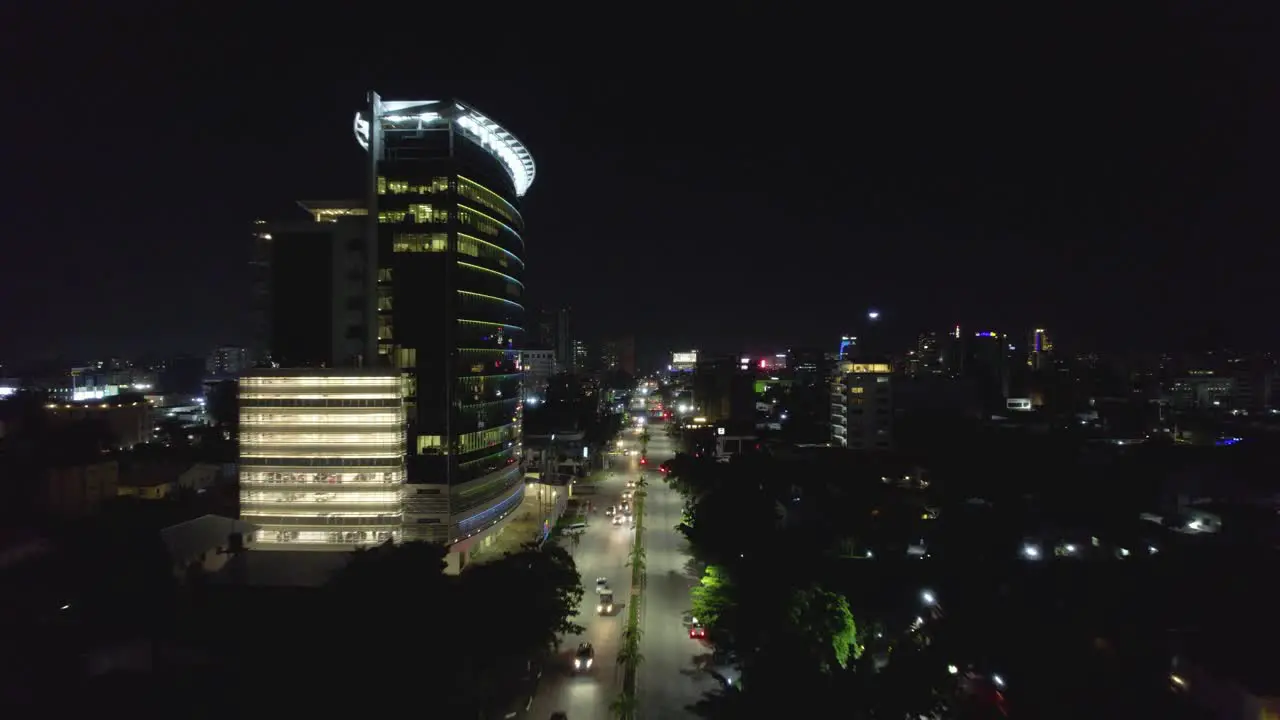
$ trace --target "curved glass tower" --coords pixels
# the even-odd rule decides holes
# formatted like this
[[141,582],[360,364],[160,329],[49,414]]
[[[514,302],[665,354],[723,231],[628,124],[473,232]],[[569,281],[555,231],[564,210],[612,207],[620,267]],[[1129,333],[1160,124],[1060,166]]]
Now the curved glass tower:
[[376,326],[365,329],[380,365],[397,367],[405,383],[407,452],[403,539],[446,542],[465,552],[467,543],[502,519],[521,502],[524,485],[520,467],[522,427],[520,350],[523,346],[525,245],[518,203],[534,179],[535,167],[529,152],[512,134],[473,108],[459,101],[385,101],[371,92],[368,107],[355,117],[354,134],[368,152],[368,205],[366,286],[376,288],[365,301],[364,317],[376,318]]

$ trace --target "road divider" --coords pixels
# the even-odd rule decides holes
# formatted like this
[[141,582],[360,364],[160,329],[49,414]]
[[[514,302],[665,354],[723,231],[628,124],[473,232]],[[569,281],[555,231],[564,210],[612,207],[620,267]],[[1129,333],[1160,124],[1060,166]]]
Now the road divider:
[[646,571],[646,559],[643,541],[645,494],[643,488],[635,491],[633,515],[635,520],[633,542],[629,563],[632,575],[631,589],[626,626],[623,632],[623,640],[618,656],[618,663],[623,669],[622,693],[611,705],[612,715],[620,720],[632,720],[636,717],[637,705],[636,680],[637,669],[643,658],[640,652],[640,639],[642,632],[640,625],[640,606],[643,601]]

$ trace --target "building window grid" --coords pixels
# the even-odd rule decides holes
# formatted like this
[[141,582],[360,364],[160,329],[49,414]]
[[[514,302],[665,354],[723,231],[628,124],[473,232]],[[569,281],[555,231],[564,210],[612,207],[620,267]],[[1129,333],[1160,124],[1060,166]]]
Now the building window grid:
[[476,202],[497,213],[509,222],[523,224],[518,211],[500,196],[487,188],[460,175],[458,181],[458,195]]

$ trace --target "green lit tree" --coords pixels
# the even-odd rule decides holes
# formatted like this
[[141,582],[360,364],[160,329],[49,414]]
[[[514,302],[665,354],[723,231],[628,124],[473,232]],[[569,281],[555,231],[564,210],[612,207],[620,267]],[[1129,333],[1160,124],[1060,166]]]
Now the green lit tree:
[[692,609],[693,614],[700,622],[709,626],[717,625],[731,612],[736,602],[734,595],[734,587],[726,571],[719,566],[709,565],[698,583],[691,591]]
[[842,669],[847,667],[850,659],[855,660],[861,656],[862,649],[858,642],[856,626],[847,600],[845,596],[814,586],[792,593],[790,608],[790,622],[814,654],[818,669],[824,672],[831,672],[831,660]]

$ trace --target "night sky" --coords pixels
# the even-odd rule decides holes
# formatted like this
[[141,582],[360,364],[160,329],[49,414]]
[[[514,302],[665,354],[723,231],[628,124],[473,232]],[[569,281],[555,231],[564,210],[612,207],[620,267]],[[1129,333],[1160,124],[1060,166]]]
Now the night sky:
[[[1276,167],[1280,161],[1276,3],[1159,3],[1108,13],[870,16],[825,4],[789,17],[725,13],[700,19],[675,6],[596,6],[591,15],[517,18],[483,5],[491,20],[442,13],[434,3],[414,17],[377,4],[309,5],[311,15],[236,14],[234,2],[169,15],[40,2],[38,11],[0,10],[0,58],[5,65],[3,258],[0,262],[0,360],[208,350],[214,344],[246,343],[248,230],[251,219],[290,217],[294,200],[358,196],[362,152],[351,135],[351,119],[370,88],[389,98],[462,97],[517,134],[533,152],[539,172],[526,201],[530,304],[573,305],[581,337],[635,333],[644,354],[685,346],[730,350],[821,344],[855,328],[869,305],[881,309],[887,330],[903,338],[959,322],[1018,331],[1039,323],[1073,348],[1179,348],[1212,342],[1255,347],[1276,343],[1274,278],[1280,262]],[[522,32],[490,33],[499,14]]]

